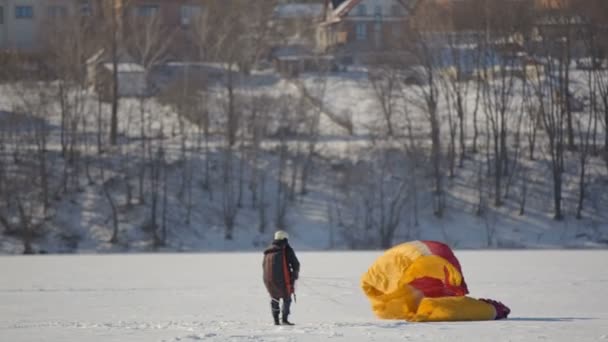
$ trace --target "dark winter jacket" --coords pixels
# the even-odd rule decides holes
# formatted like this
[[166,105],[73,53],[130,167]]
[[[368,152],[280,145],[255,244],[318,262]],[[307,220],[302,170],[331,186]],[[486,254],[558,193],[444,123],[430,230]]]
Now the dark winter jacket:
[[264,283],[271,297],[276,299],[281,298],[290,298],[294,292],[293,288],[299,274],[300,264],[293,250],[286,239],[284,240],[274,240],[270,246],[264,251],[263,270],[263,275]]

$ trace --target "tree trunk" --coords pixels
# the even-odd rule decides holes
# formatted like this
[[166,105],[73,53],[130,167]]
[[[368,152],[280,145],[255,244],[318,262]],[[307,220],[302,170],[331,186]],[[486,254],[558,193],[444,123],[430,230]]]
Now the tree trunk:
[[494,138],[494,148],[495,160],[494,164],[495,168],[494,172],[495,184],[495,192],[494,197],[495,201],[494,205],[499,208],[502,204],[501,195],[502,167],[502,163],[503,161],[502,157],[500,139],[499,135],[495,131]]
[[266,177],[265,172],[260,172],[260,198],[258,207],[259,219],[258,226],[258,230],[260,233],[264,233],[267,225],[266,206],[267,208],[266,197],[266,191],[265,187],[266,181]]
[[141,158],[139,171],[138,174],[138,194],[139,200],[137,201],[141,204],[145,204],[144,190],[144,186],[145,172],[146,168],[145,166],[147,158],[146,153],[146,142],[147,138],[145,128],[145,98],[141,96],[140,101],[140,131],[141,147],[140,158]]
[[239,171],[238,186],[237,207],[242,209],[243,205],[242,205],[244,182],[245,182],[244,178],[245,162],[245,154],[244,143],[243,138],[240,144],[239,163]]
[[559,167],[556,164],[557,168],[555,166],[553,171],[554,185],[554,206],[555,210],[554,219],[557,220],[562,220],[561,201],[562,199],[561,194],[562,188],[561,190],[562,184],[562,173]]
[[162,212],[161,235],[160,246],[165,246],[167,241],[167,222],[168,200],[168,169],[164,160],[163,159],[162,165],[163,163],[163,193]]
[[102,132],[103,123],[102,118],[102,102],[100,98],[98,98],[97,122],[97,151],[98,155],[101,155],[103,151]]
[[111,212],[112,225],[113,229],[111,238],[109,242],[113,244],[118,243],[119,221],[118,223],[118,212],[115,201],[112,196],[109,188],[109,184],[110,180],[106,180],[104,174],[104,165],[101,169],[102,174],[101,178],[102,184],[102,189],[105,196],[110,206]]
[[570,36],[570,32],[571,27],[567,27],[568,32],[566,40],[565,62],[564,75],[564,87],[563,91],[564,97],[564,103],[566,114],[567,121],[568,141],[568,150],[575,150],[575,145],[574,132],[572,120],[572,115],[570,94],[569,90],[570,86],[570,65],[571,59],[570,52],[571,46]]
[[66,100],[65,99],[65,92],[64,85],[62,81],[60,81],[58,91],[59,89],[59,94],[61,113],[61,127],[60,136],[62,156],[64,158],[66,158],[67,152],[67,141],[66,130],[68,117]]
[[113,70],[112,71],[112,109],[111,116],[110,139],[110,143],[113,145],[117,145],[119,100],[118,85],[118,32],[118,28],[116,6],[115,0],[112,0],[111,18],[112,22],[111,54]]
[[[586,162],[586,158],[583,156],[581,156],[580,161],[580,166],[581,168],[579,176],[579,196],[578,201],[576,218],[580,220],[582,217],[583,204],[585,195],[585,180]],[[583,153],[585,152],[580,152]]]
[[477,78],[476,90],[475,105],[473,112],[473,140],[472,153],[476,154],[478,152],[477,143],[478,138],[479,134],[478,125],[478,113],[481,94],[481,80],[479,75]]
[[527,197],[528,183],[528,178],[525,171],[523,172],[522,172],[521,191],[521,195],[520,206],[519,215],[522,216],[525,214],[525,209]]
[[435,200],[434,211],[435,216],[439,218],[443,217],[443,206],[442,199],[443,193],[441,169],[441,153],[440,130],[439,124],[436,111],[436,105],[433,105],[433,114],[431,120],[432,149],[433,172],[435,183],[435,192],[434,196]]
[[460,150],[459,167],[462,168],[464,164],[464,160],[466,156],[465,133],[464,124],[464,120],[465,116],[463,104],[462,96],[459,92],[457,95],[457,107],[459,122],[459,134]]

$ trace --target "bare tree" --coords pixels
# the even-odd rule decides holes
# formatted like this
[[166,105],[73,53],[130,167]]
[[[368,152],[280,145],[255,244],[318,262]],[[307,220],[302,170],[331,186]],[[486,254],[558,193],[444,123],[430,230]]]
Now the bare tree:
[[48,147],[49,126],[46,120],[51,107],[51,96],[44,87],[37,86],[37,82],[22,81],[14,85],[14,99],[21,99],[20,104],[15,105],[12,112],[3,112],[4,116],[0,120],[0,143],[0,227],[4,227],[4,234],[17,236],[22,242],[25,254],[31,254],[35,252],[33,245],[34,239],[42,235],[45,221],[49,216],[49,192],[52,180],[52,170],[49,166],[50,162]]
[[268,204],[266,200],[266,172],[263,170],[261,170],[259,178],[259,203],[257,207],[259,216],[258,221],[258,230],[260,233],[264,233],[266,229],[267,225],[267,210]]
[[[140,130],[140,158],[145,161],[147,148],[146,117],[148,97],[149,93],[156,91],[155,86],[151,81],[151,73],[154,66],[162,62],[166,58],[175,29],[170,27],[163,22],[161,16],[157,14],[148,16],[142,16],[136,17],[133,13],[129,13],[126,22],[126,34],[124,38],[130,50],[131,54],[139,64],[143,67],[144,73],[143,78],[146,82],[146,86],[139,95],[139,112],[140,116],[139,120]],[[144,203],[144,194],[145,162],[141,161],[139,169],[138,176],[139,189],[138,194],[140,203]]]
[[104,11],[109,14],[109,20],[105,22],[105,27],[103,28],[109,32],[106,36],[109,40],[107,44],[109,49],[112,66],[111,72],[112,70],[111,112],[110,135],[110,143],[115,146],[118,142],[118,122],[119,100],[119,79],[118,74],[119,52],[121,37],[119,22],[120,22],[118,5],[116,0],[105,1],[104,5],[111,8],[104,7]]
[[289,106],[290,98],[283,98],[280,109],[279,117],[278,138],[279,139],[278,152],[279,156],[277,174],[277,185],[275,217],[275,225],[277,229],[286,229],[287,227],[286,217],[288,208],[288,196],[289,192],[288,185],[286,178],[288,157],[289,158],[288,134],[294,131],[293,126],[293,120],[290,114],[292,113],[292,108]]
[[[474,73],[474,68],[478,67],[481,56],[482,49],[471,49],[469,46],[471,43],[470,39],[466,39],[465,32],[455,32],[446,34],[447,42],[447,54],[450,62],[451,70],[445,74],[444,79],[446,83],[446,95],[452,102],[457,114],[458,120],[459,167],[462,167],[466,156],[466,136],[465,125],[468,112],[468,97],[471,87],[471,79]],[[479,91],[475,107],[473,149],[475,152],[477,139],[477,122],[476,118],[479,96]]]
[[540,116],[549,144],[548,153],[550,154],[551,168],[553,179],[554,207],[554,219],[559,220],[563,219],[562,210],[562,197],[563,171],[565,127],[564,129],[565,113],[560,91],[564,88],[560,85],[560,78],[556,76],[564,69],[563,59],[555,58],[549,51],[544,69],[546,69],[546,76],[542,75],[541,66],[536,66],[537,74],[536,81],[534,85],[534,92],[538,102]]
[[440,83],[444,89],[443,93],[445,100],[445,113],[447,113],[447,119],[449,138],[447,149],[447,158],[448,162],[449,178],[453,178],[455,175],[454,171],[455,167],[456,151],[456,136],[457,132],[456,127],[456,123],[453,117],[453,111],[454,113],[452,94],[449,88],[449,83],[446,79],[445,75],[440,78]]
[[[417,54],[422,67],[419,70],[424,83],[418,88],[424,100],[421,108],[424,110],[430,125],[431,151],[431,158],[432,172],[434,181],[433,202],[434,214],[438,217],[442,217],[445,205],[444,201],[443,176],[442,168],[441,125],[438,110],[440,77],[435,54],[432,48],[432,36],[425,35],[424,33],[418,33],[415,41]],[[415,102],[414,105],[421,105]]]
[[338,224],[345,227],[344,235],[352,247],[367,248],[374,241],[378,241],[378,246],[384,248],[390,247],[396,232],[400,226],[402,217],[408,198],[407,194],[409,181],[401,176],[402,168],[395,165],[404,161],[402,151],[385,146],[372,146],[370,151],[373,155],[369,163],[361,162],[354,166],[346,167],[344,171],[345,175],[339,186],[342,190],[342,205],[346,210],[344,214],[338,213]]
[[[248,147],[250,170],[249,182],[248,186],[251,197],[251,207],[254,209],[258,208],[258,195],[264,195],[264,188],[262,180],[265,179],[264,173],[261,172],[262,166],[261,167],[262,142],[265,136],[265,132],[269,115],[268,114],[273,102],[272,99],[266,96],[250,96],[249,113],[247,120],[248,133],[250,140]],[[263,201],[261,197],[259,200]]]
[[[150,196],[151,200],[150,207],[150,220],[147,229],[151,231],[154,244],[156,246],[162,245],[162,236],[159,236],[158,230],[159,226],[158,221],[159,211],[163,208],[159,209],[161,198],[161,187],[164,179],[162,177],[165,167],[165,147],[161,137],[159,144],[148,144],[149,154],[152,157],[149,163],[150,185]],[[163,129],[161,128],[158,135],[162,135]]]
[[576,118],[576,127],[579,134],[579,168],[579,192],[577,210],[576,218],[581,220],[582,216],[583,204],[585,196],[586,180],[586,170],[590,147],[590,141],[593,113],[588,113],[585,124],[580,118]]
[[[111,237],[109,242],[115,244],[119,242],[119,225],[118,206],[114,197],[112,193],[112,188],[116,186],[116,177],[113,173],[111,168],[111,164],[107,164],[101,166],[101,176],[102,190],[105,197],[110,207],[111,211],[112,233]],[[106,173],[111,173],[109,177],[106,180]]]
[[380,108],[380,112],[386,124],[387,136],[392,137],[395,132],[393,118],[397,110],[397,101],[400,91],[399,87],[400,83],[400,78],[399,74],[395,69],[385,61],[379,59],[373,66],[369,74],[369,80],[372,87],[374,96]]
[[52,74],[57,78],[56,87],[52,87],[56,92],[56,102],[59,106],[61,117],[60,133],[62,156],[66,159],[63,170],[63,191],[68,193],[68,184],[73,184],[75,189],[79,189],[80,164],[79,160],[82,153],[83,138],[87,133],[83,128],[83,123],[86,119],[90,94],[87,89],[85,69],[85,62],[94,49],[96,40],[89,35],[91,23],[74,14],[63,18],[49,18],[46,24],[46,29],[43,34],[47,40],[46,50],[48,54],[48,60]]
[[[512,100],[514,95],[514,86],[515,80],[513,72],[515,60],[511,56],[504,56],[498,57],[499,63],[495,66],[491,64],[486,64],[483,70],[483,92],[484,112],[491,130],[487,133],[492,135],[493,139],[494,165],[494,181],[495,187],[494,196],[494,202],[495,206],[502,206],[502,185],[503,177],[508,169],[507,140],[507,136],[509,128],[508,114],[511,109]],[[486,50],[487,55],[485,60],[491,63],[497,58],[494,50]],[[499,68],[495,72],[494,68]]]
[[590,153],[590,147],[593,124],[598,115],[597,100],[597,90],[598,82],[596,82],[596,56],[598,55],[597,44],[593,27],[590,27],[585,37],[585,43],[588,53],[591,57],[591,65],[587,72],[587,87],[589,102],[589,113],[585,113],[587,117],[584,116],[575,118],[575,126],[578,133],[579,143],[579,192],[576,219],[582,219],[583,204],[585,197],[587,165],[588,157]]
[[413,222],[414,227],[418,227],[419,223],[419,211],[418,207],[419,203],[419,199],[418,194],[419,188],[423,188],[421,183],[419,184],[423,178],[421,174],[423,172],[424,158],[424,149],[422,145],[423,143],[416,139],[414,131],[413,120],[407,107],[405,109],[405,116],[407,124],[407,136],[404,142],[408,165],[409,165],[407,172],[406,178],[409,179],[409,191],[411,194],[411,200],[414,223]]
[[[207,60],[222,61],[224,71],[224,78],[221,83],[223,90],[220,96],[221,107],[224,120],[223,131],[225,145],[223,151],[222,171],[223,177],[223,194],[222,207],[226,239],[232,239],[232,232],[238,211],[239,195],[242,182],[235,183],[233,171],[234,148],[237,144],[243,118],[242,111],[239,107],[239,102],[238,86],[261,57],[267,46],[268,38],[270,34],[269,17],[272,13],[272,2],[254,3],[247,1],[228,1],[214,0],[205,3],[205,12],[200,17],[195,26],[196,41],[202,58]],[[237,194],[232,193],[237,190]]]
[[307,90],[307,93],[312,95],[317,101],[317,105],[312,105],[308,112],[308,114],[304,124],[306,128],[304,128],[307,139],[306,149],[304,159],[302,166],[300,182],[300,194],[303,195],[307,194],[308,190],[308,183],[313,167],[313,159],[317,151],[317,145],[320,138],[320,125],[321,113],[323,113],[326,94],[327,82],[327,76],[328,70],[322,69],[320,73],[316,75],[314,84],[311,88]]

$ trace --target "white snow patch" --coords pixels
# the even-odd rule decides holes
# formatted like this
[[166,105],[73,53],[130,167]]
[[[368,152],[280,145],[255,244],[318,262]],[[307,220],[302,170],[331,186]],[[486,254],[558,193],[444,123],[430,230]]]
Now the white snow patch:
[[528,341],[540,339],[551,341],[588,341],[607,338],[608,334],[608,297],[603,295],[608,279],[608,271],[605,266],[607,251],[456,251],[473,296],[497,299],[511,307],[512,313],[508,320],[481,322],[457,322],[417,324],[400,321],[382,321],[373,316],[369,304],[359,287],[359,278],[380,253],[374,252],[297,253],[302,265],[301,279],[297,284],[297,302],[293,305],[291,318],[297,325],[293,327],[275,327],[272,322],[267,294],[261,280],[261,253],[227,254],[184,254],[144,255],[0,257],[0,308],[0,335],[3,341],[15,342],[37,340],[69,342],[74,341],[274,341],[318,341],[328,339],[336,341]]

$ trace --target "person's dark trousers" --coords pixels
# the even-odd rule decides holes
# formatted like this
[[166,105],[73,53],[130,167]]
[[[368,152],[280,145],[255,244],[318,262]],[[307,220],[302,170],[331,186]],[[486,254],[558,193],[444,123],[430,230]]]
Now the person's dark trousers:
[[[288,323],[288,317],[290,313],[290,309],[291,299],[289,298],[283,298],[282,311],[282,322],[284,323]],[[280,299],[273,299],[275,298],[271,299],[271,308],[274,321],[277,326],[279,323],[279,314],[281,311],[279,307],[279,303]]]

